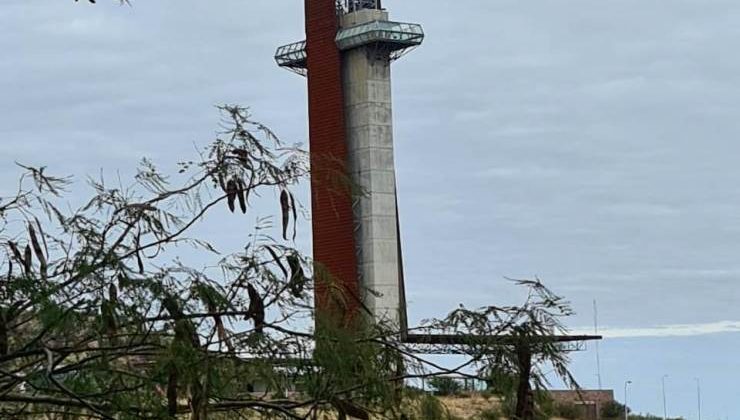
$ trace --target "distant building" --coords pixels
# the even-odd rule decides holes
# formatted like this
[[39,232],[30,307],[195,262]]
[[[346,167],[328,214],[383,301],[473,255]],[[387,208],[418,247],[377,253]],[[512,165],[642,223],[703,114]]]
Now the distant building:
[[580,414],[579,418],[583,420],[599,420],[602,407],[606,404],[615,401],[613,390],[582,390],[578,391],[568,390],[554,390],[549,392],[556,403],[563,403],[572,404],[579,408]]

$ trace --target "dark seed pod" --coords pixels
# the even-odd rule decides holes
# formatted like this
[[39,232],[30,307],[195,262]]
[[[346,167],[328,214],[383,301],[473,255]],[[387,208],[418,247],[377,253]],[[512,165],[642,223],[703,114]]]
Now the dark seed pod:
[[117,287],[115,283],[111,282],[109,285],[109,299],[114,306],[118,304],[118,291]]
[[229,210],[233,213],[235,209],[235,203],[237,196],[238,189],[237,184],[232,178],[226,184],[227,203],[228,203]]
[[275,251],[269,246],[265,246],[265,247],[270,254],[273,259],[273,260],[283,273],[286,278],[288,277],[288,273],[285,267],[282,263],[279,257]]
[[237,190],[237,196],[239,203],[240,208],[243,214],[247,214],[247,194],[246,187],[244,183],[240,178],[237,181],[238,192]]
[[[0,301],[12,301],[12,295],[11,282],[13,279],[13,262],[9,258],[8,263],[8,271],[6,279],[0,279]],[[1,307],[0,311],[2,311]]]
[[297,208],[295,204],[295,200],[293,195],[292,193],[289,195],[290,199],[290,206],[292,211],[293,221],[293,234],[292,239],[294,240],[296,239],[297,231]]
[[264,329],[265,313],[264,302],[256,289],[249,283],[247,286],[250,302],[246,319],[253,319],[255,330],[258,334],[262,334]]
[[290,214],[289,216],[290,209],[289,196],[286,190],[283,190],[281,193],[280,200],[282,216],[282,225],[283,239],[287,240],[287,232],[289,221]]
[[28,225],[28,230],[31,243],[34,253],[39,261],[41,274],[45,279],[47,271],[47,261],[33,226],[30,222]]
[[291,270],[291,276],[289,284],[290,289],[292,294],[296,297],[300,297],[303,291],[306,281],[306,277],[300,261],[298,257],[293,254],[291,254],[286,257]]
[[32,253],[31,248],[28,244],[25,249],[24,258],[24,268],[27,274],[27,275],[31,273],[32,269]]
[[38,232],[44,246],[45,254],[49,255],[48,245],[46,241],[46,239],[44,235],[43,229],[40,222],[38,218],[34,218]]
[[13,255],[20,264],[25,267],[24,257],[23,256],[20,251],[18,247],[14,242],[10,241],[8,241],[8,245],[11,249]]

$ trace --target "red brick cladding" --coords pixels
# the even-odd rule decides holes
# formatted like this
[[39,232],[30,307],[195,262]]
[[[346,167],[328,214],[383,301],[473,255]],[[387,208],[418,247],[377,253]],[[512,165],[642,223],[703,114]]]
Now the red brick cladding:
[[[359,307],[359,284],[355,248],[352,202],[347,183],[342,180],[347,160],[347,147],[344,114],[341,55],[335,43],[335,38],[338,28],[335,0],[305,0],[306,19],[309,116],[309,136],[310,140],[313,236],[314,260],[321,266],[345,289],[347,308],[343,315],[344,323],[354,319]],[[338,308],[329,301],[326,285],[317,281],[316,294],[316,315],[326,314]]]

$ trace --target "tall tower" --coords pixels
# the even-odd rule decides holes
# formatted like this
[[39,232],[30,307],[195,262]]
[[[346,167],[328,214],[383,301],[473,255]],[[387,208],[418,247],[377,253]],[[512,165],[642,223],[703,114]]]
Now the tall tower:
[[330,288],[319,282],[316,289],[316,315],[329,314],[350,321],[367,311],[377,320],[390,321],[406,331],[406,314],[394,163],[390,63],[423,42],[424,34],[420,25],[390,21],[388,13],[381,5],[381,0],[305,0],[307,40],[279,47],[275,57],[279,66],[308,77],[308,85],[314,261],[327,272],[345,294],[341,305],[333,300]]

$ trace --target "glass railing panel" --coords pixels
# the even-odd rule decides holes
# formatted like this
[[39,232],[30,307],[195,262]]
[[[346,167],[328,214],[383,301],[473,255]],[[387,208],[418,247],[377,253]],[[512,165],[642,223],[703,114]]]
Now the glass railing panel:
[[[420,25],[394,22],[375,21],[354,27],[341,30],[336,37],[336,41],[340,49],[348,49],[375,42],[389,42],[394,43],[407,44],[412,46],[419,45],[423,39],[423,30]],[[398,45],[398,48],[404,48],[408,45]]]

